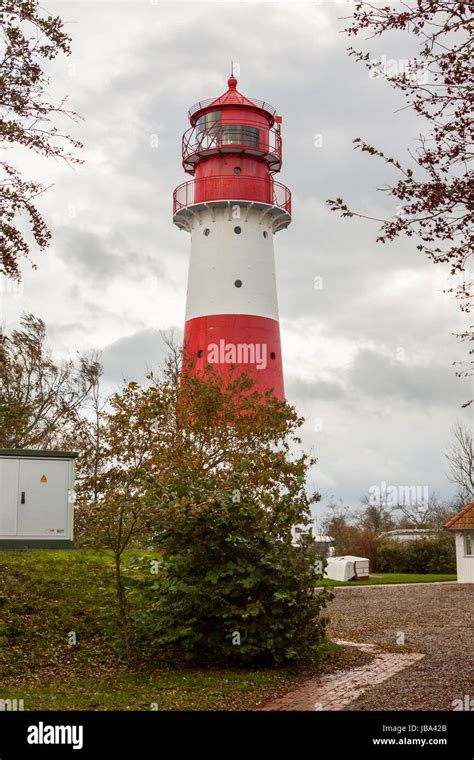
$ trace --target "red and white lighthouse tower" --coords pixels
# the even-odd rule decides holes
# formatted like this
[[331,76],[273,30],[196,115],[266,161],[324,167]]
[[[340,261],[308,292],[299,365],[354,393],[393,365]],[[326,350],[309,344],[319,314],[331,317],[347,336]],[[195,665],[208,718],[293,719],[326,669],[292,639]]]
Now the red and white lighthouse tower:
[[228,78],[228,90],[218,98],[199,102],[187,113],[192,127],[184,134],[182,144],[183,168],[195,178],[175,188],[173,199],[173,219],[177,226],[191,233],[191,254],[189,270],[184,341],[185,354],[192,358],[193,371],[200,374],[208,361],[222,375],[230,380],[231,366],[250,375],[254,381],[254,389],[263,392],[271,387],[278,398],[284,399],[284,390],[273,244],[273,235],[291,222],[291,195],[289,189],[273,179],[282,164],[281,118],[268,103],[248,98],[238,92],[236,77]]

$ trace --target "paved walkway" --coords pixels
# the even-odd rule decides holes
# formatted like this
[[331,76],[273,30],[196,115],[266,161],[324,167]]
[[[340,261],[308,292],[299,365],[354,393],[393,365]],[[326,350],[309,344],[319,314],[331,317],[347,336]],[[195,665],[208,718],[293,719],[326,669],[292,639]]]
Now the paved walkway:
[[342,710],[371,687],[381,683],[423,658],[425,654],[415,653],[402,654],[385,652],[373,644],[361,644],[343,640],[335,640],[339,644],[345,646],[354,646],[366,652],[374,654],[374,658],[369,664],[343,671],[339,671],[310,680],[305,684],[290,692],[278,698],[271,700],[258,709],[265,711],[317,711],[321,710],[335,711]]

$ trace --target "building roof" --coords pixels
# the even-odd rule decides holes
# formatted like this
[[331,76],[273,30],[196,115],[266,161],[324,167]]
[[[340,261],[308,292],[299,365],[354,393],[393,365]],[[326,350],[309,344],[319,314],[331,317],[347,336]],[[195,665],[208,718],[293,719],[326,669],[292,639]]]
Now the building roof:
[[436,533],[438,531],[434,528],[399,528],[384,532],[380,535],[386,537],[386,536],[405,535],[424,535]]
[[474,530],[474,501],[471,501],[466,507],[448,521],[443,527],[447,529],[460,530]]
[[42,450],[20,449],[0,449],[0,458],[10,457],[15,458],[44,458],[67,459],[77,458],[79,456],[78,452],[55,450]]

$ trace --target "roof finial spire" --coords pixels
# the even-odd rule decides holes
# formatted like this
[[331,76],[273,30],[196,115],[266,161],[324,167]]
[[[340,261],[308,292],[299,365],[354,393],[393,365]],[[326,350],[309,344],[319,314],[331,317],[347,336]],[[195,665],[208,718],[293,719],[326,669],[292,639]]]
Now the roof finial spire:
[[229,89],[234,90],[236,89],[237,83],[238,83],[236,78],[234,75],[234,68],[233,59],[231,62],[231,73],[229,78],[227,82]]

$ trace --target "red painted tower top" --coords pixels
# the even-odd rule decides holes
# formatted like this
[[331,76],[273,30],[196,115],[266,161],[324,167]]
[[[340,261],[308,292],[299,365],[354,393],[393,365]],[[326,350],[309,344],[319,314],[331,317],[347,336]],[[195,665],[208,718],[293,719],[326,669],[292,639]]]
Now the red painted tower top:
[[[238,81],[232,74],[227,81],[228,89],[218,97],[201,101],[192,106],[188,113],[191,126],[183,135],[182,146],[182,162],[184,170],[195,178],[192,182],[185,183],[176,189],[174,199],[174,211],[175,221],[179,227],[184,219],[178,213],[196,203],[220,199],[225,200],[251,200],[268,204],[284,210],[279,228],[288,226],[291,216],[291,194],[287,188],[274,180],[273,175],[281,170],[282,161],[281,117],[277,116],[275,108],[266,102],[245,96],[237,90]],[[236,155],[240,159],[236,166]]]
[[185,323],[184,348],[196,374],[204,373],[209,364],[230,383],[236,369],[249,375],[254,381],[252,388],[263,393],[271,391],[280,399],[284,399],[284,388],[273,245],[273,234],[287,227],[291,220],[291,195],[289,189],[274,179],[282,164],[281,118],[269,103],[246,97],[237,90],[237,78],[232,75],[227,80],[228,89],[219,97],[197,102],[188,113],[190,127],[182,137],[182,161],[184,170],[194,178],[174,190],[174,223],[192,234]]

